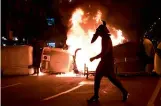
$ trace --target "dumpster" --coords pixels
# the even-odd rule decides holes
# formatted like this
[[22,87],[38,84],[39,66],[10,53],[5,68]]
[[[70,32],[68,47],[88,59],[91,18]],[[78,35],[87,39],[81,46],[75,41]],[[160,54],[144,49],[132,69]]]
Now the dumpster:
[[47,47],[44,47],[42,53],[41,59],[40,68],[41,72],[49,72],[50,64],[51,48]]
[[33,48],[30,46],[24,45],[20,45],[18,46],[8,46],[2,47],[1,52],[1,60],[2,62],[1,66],[2,74],[5,75],[27,75],[35,73],[33,72],[35,71],[31,68],[29,67],[31,66],[33,62],[32,58],[33,54],[32,56]]
[[138,56],[137,57],[138,50],[139,52],[139,47],[138,43],[134,42],[126,42],[126,43],[118,45],[113,48],[113,53],[115,61],[115,72],[118,74],[126,74],[139,73],[143,71],[142,69],[143,69],[142,63],[141,62]]
[[41,70],[44,70],[41,72],[57,73],[63,73],[72,71],[72,63],[73,59],[71,55],[65,50],[58,48],[44,48],[42,55],[41,68]]

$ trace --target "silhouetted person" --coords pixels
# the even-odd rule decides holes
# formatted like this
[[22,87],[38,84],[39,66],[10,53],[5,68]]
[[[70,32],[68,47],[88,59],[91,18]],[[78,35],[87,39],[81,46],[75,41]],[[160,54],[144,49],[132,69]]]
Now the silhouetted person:
[[90,60],[91,62],[96,59],[101,58],[101,60],[96,70],[96,72],[94,82],[94,96],[93,96],[87,101],[89,102],[98,101],[99,95],[99,93],[100,83],[103,76],[107,77],[112,83],[120,89],[123,95],[123,101],[126,101],[128,96],[128,93],[122,85],[120,81],[117,78],[116,80],[116,76],[114,72],[114,66],[113,49],[112,42],[110,36],[109,31],[106,26],[106,22],[104,21],[103,20],[103,24],[99,26],[96,30],[96,32],[93,37],[91,41],[91,43],[92,43],[96,40],[98,36],[102,37],[102,49],[101,53],[94,57],[90,58]]
[[37,41],[35,40],[37,39],[33,39],[32,43],[33,49],[33,62],[34,70],[34,74],[38,74],[37,75],[39,74],[39,70],[41,61],[41,57],[42,49],[40,49],[41,47],[39,42]]

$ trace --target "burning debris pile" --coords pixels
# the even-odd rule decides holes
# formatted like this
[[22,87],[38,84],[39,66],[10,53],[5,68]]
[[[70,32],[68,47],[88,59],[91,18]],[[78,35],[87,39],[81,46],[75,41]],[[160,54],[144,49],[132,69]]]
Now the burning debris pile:
[[[89,61],[90,57],[92,57],[100,53],[101,51],[101,37],[97,37],[99,38],[92,44],[90,43],[94,33],[95,33],[96,28],[101,24],[102,24],[101,17],[102,19],[102,13],[99,9],[95,15],[93,15],[89,12],[85,12],[83,9],[79,8],[77,8],[73,13],[71,19],[69,20],[71,28],[68,30],[67,36],[67,40],[66,43],[68,46],[68,52],[73,55],[75,54],[76,49],[80,48],[82,49],[77,52],[76,60],[76,64],[79,71],[79,72],[83,72],[84,70],[84,65],[86,65],[87,66],[89,71],[95,71],[96,68],[100,60],[101,59],[98,59],[92,62]],[[121,30],[118,30],[113,27],[109,25],[107,25],[111,33],[111,37],[113,44],[113,46],[115,46],[124,42],[125,38],[123,37],[122,32]]]

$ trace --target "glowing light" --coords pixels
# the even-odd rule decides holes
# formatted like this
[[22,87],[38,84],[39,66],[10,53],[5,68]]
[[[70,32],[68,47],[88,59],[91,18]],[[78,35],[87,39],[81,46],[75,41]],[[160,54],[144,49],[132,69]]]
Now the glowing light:
[[2,38],[3,40],[7,40],[8,39],[3,36]]
[[18,41],[18,38],[17,37],[13,37],[14,42],[15,41]]
[[6,46],[6,44],[3,44],[3,46]]
[[25,38],[23,38],[23,41],[25,41]]

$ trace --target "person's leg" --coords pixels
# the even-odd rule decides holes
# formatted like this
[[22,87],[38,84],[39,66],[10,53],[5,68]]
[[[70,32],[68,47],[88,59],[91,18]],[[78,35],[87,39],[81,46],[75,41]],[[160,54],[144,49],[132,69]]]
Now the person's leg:
[[38,76],[39,72],[39,71],[41,59],[40,55],[36,57],[36,73]]
[[90,102],[97,101],[99,97],[99,93],[100,83],[103,76],[102,72],[101,74],[102,70],[102,65],[103,64],[99,63],[98,67],[97,67],[95,76],[94,81],[94,96],[91,97],[90,100],[87,101]]
[[107,76],[108,78],[114,85],[120,89],[123,95],[123,101],[126,101],[128,97],[126,96],[128,96],[128,92],[127,91],[123,86],[121,83],[116,77],[115,73],[111,73]]
[[93,102],[98,101],[99,96],[99,92],[100,84],[102,77],[103,77],[102,74],[96,73],[94,81],[94,95],[87,101],[89,102]]
[[37,74],[37,69],[35,65],[34,68],[34,74]]
[[122,91],[126,91],[125,90],[123,86],[119,80],[117,79],[115,74],[112,74],[107,76],[110,81],[117,87]]
[[37,74],[37,67],[35,65],[34,70],[34,74]]
[[37,71],[36,74],[39,75],[39,67],[37,67]]
[[95,75],[94,84],[94,95],[97,97],[99,97],[99,91],[101,80],[103,76],[101,73],[99,73]]

